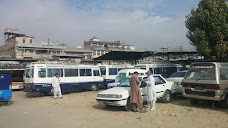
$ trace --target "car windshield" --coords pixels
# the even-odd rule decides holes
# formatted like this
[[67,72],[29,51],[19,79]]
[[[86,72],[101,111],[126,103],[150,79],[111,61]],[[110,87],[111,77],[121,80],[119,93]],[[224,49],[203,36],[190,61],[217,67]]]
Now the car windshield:
[[[130,87],[130,81],[129,83],[130,78],[124,78],[121,82],[118,87]],[[142,77],[138,77],[139,80],[142,81]]]
[[195,65],[193,65],[188,71],[186,75],[185,79],[194,80],[214,80],[216,79],[215,74],[215,66],[205,66],[199,65],[201,66]]
[[185,76],[187,72],[178,72],[174,73],[171,77],[184,77]]

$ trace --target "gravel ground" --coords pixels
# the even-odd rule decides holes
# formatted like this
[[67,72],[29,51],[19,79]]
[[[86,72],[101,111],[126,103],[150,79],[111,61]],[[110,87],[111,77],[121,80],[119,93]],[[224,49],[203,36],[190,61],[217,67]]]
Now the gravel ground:
[[125,111],[124,107],[106,107],[102,105],[97,104],[95,99],[98,92],[80,92],[65,94],[63,99],[53,99],[52,96],[38,97],[31,97],[31,95],[26,93],[22,91],[13,91],[13,98],[9,105],[5,106],[0,103],[0,128],[129,128],[198,128],[228,128],[228,109],[212,108],[211,103],[201,103],[196,106],[191,106],[187,99],[181,98],[177,98],[173,99],[171,103],[166,104],[158,102],[157,105],[157,109],[154,111],[149,111],[146,113],[137,113]]

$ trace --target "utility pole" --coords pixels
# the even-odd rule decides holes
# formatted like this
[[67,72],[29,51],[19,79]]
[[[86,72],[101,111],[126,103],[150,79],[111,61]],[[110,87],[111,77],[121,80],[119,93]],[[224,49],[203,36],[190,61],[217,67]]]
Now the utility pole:
[[48,56],[47,54],[49,60],[49,37],[48,39],[48,54],[47,52]]

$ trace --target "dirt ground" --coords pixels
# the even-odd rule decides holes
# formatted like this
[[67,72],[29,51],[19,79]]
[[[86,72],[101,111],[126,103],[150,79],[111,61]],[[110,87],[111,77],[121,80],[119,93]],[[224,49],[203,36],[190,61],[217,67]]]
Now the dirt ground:
[[97,104],[95,99],[98,92],[80,92],[65,94],[63,99],[53,99],[52,96],[38,97],[28,97],[29,95],[22,91],[13,91],[13,98],[10,104],[7,107],[0,103],[0,128],[129,128],[198,128],[228,128],[228,110],[221,109],[217,108],[212,108],[211,103],[201,103],[196,106],[191,106],[187,99],[179,98],[173,99],[171,103],[166,104],[157,102],[157,109],[154,111],[149,111],[146,113],[137,113],[125,111],[125,109],[121,107],[110,107],[108,108],[102,105]]

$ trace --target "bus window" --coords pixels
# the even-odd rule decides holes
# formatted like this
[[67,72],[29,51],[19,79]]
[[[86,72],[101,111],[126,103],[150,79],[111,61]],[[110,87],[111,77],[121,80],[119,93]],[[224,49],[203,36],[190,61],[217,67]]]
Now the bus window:
[[117,68],[109,68],[109,75],[117,75],[117,72],[118,74]]
[[163,67],[163,71],[162,76],[166,78],[169,77],[176,72],[177,72],[177,67],[165,67],[164,69]]
[[80,69],[80,76],[92,76],[92,74],[91,69]]
[[106,69],[107,68],[104,67],[100,68],[100,70],[102,75],[106,75]]
[[38,77],[41,78],[45,78],[46,76],[46,68],[39,68],[38,71]]
[[152,74],[153,72],[153,68],[149,68],[149,70]]
[[65,71],[65,77],[73,77],[78,76],[78,69],[67,69],[63,70]]
[[93,70],[93,75],[96,76],[100,76],[99,70]]
[[63,76],[63,69],[47,69],[48,78],[49,77],[53,77],[57,72],[60,78],[61,77]]
[[154,74],[161,74],[162,72],[162,68],[154,68]]
[[26,69],[26,75],[25,73],[26,78],[33,78],[34,74],[34,69]]

